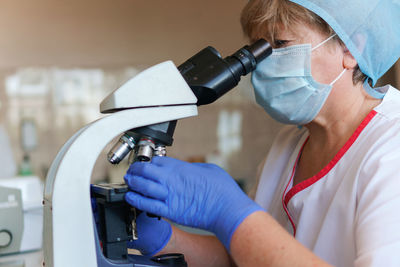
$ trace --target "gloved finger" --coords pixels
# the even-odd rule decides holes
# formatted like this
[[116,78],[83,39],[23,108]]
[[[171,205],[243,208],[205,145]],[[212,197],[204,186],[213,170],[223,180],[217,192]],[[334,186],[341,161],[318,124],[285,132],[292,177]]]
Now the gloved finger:
[[140,210],[159,216],[163,217],[167,217],[168,212],[168,208],[164,202],[154,199],[148,198],[139,194],[131,191],[125,194],[125,199],[128,203],[134,207],[138,208]]
[[135,176],[130,176],[125,178],[125,181],[131,190],[133,190],[145,196],[163,201],[167,198],[168,194],[168,190],[166,187],[159,183],[149,179],[144,178],[140,176],[134,175]]
[[165,169],[162,168],[151,163],[145,162],[134,162],[129,168],[126,175],[124,175],[128,178],[130,178],[130,176],[140,176],[157,182],[163,180],[166,173]]
[[162,167],[172,167],[178,164],[183,164],[188,162],[183,161],[173,158],[166,156],[164,157],[153,157],[152,160],[152,164]]
[[161,167],[166,167],[166,166],[174,168],[175,167],[179,165],[193,165],[209,169],[221,169],[218,165],[209,163],[205,163],[199,162],[191,163],[172,158],[166,157],[154,157],[151,163]]
[[210,169],[221,169],[221,167],[217,166],[219,165],[208,163],[193,163],[194,165],[205,168]]

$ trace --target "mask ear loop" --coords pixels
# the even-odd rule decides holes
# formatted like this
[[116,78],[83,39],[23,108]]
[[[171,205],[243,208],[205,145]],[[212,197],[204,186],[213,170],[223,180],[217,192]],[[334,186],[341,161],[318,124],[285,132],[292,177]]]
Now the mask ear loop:
[[315,50],[326,43],[327,42],[336,36],[338,34],[334,34],[322,42],[311,49],[311,51]]
[[348,69],[344,69],[338,76],[335,80],[330,83],[329,85],[332,86],[340,79],[347,70]]
[[[321,42],[321,43],[317,45],[313,48],[310,50],[312,51],[317,49],[329,41],[336,36],[338,35],[336,33],[332,35],[325,40]],[[332,86],[340,79],[347,70],[348,69],[344,69],[337,77],[334,81],[333,81],[328,85]]]

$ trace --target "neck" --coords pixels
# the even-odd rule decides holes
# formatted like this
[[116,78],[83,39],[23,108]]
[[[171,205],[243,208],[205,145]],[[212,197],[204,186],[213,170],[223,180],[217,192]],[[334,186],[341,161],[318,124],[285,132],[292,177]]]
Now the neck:
[[376,106],[382,101],[371,97],[365,92],[362,85],[353,86],[351,83],[350,87],[344,88],[334,87],[323,108],[316,118],[310,123],[304,126],[309,130],[310,135],[309,144],[312,148],[313,145],[316,149],[332,150],[342,146],[350,137],[363,120],[375,106]]

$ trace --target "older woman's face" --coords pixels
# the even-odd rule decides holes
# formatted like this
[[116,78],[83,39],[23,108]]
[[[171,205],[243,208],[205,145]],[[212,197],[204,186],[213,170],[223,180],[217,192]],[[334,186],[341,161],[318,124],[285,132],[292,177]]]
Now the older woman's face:
[[[318,82],[325,84],[330,84],[344,69],[343,63],[344,53],[344,48],[336,41],[332,40],[312,51],[311,66],[313,78]],[[298,25],[292,27],[290,31],[282,29],[278,31],[275,37],[275,40],[272,44],[273,48],[279,48],[301,44],[310,44],[313,48],[328,38],[330,36],[323,35],[318,31],[306,25]]]

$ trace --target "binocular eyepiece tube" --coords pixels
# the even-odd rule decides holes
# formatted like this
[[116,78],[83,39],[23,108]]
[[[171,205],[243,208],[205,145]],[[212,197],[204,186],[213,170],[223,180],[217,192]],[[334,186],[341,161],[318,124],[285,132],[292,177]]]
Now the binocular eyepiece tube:
[[207,47],[189,59],[178,67],[180,72],[198,99],[197,105],[201,105],[210,104],[238,85],[241,77],[248,74],[255,69],[257,64],[272,53],[272,48],[266,40],[261,39],[250,45],[243,47],[230,56],[223,59],[220,55],[217,50],[212,47]]

